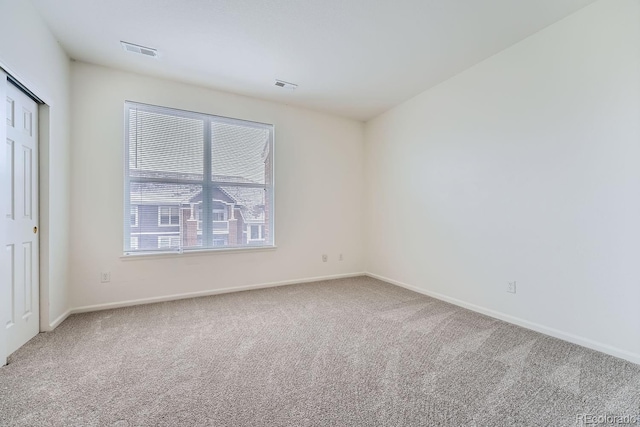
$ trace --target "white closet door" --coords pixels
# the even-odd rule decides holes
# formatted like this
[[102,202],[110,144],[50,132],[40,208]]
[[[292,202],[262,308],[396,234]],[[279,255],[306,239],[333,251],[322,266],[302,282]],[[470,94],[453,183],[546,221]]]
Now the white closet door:
[[1,166],[3,175],[1,196],[5,198],[1,215],[4,229],[1,277],[5,289],[2,295],[9,295],[10,305],[6,307],[5,324],[0,326],[6,327],[6,355],[10,354],[22,346],[39,332],[39,254],[38,205],[38,105],[14,85],[5,80],[6,90],[5,134]]

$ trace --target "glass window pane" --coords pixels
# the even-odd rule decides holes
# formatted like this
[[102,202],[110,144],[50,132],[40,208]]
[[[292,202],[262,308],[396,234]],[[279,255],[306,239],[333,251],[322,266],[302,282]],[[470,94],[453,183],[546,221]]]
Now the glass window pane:
[[131,206],[131,210],[130,221],[131,227],[137,227],[138,223],[138,207],[136,206]]
[[[230,247],[252,245],[262,245],[268,242],[260,233],[260,226],[264,226],[267,219],[265,212],[265,188],[251,188],[235,186],[217,185],[212,186],[212,206],[214,206],[212,214],[212,241],[214,246],[226,246]],[[224,210],[220,208],[224,206]]]
[[201,179],[203,171],[204,121],[190,118],[179,117],[167,114],[162,114],[135,109],[129,109],[129,166],[131,175],[138,177]]
[[269,151],[267,145],[270,140],[271,127],[266,125],[262,126],[245,125],[223,122],[212,122],[211,137],[211,153],[212,181],[251,183],[265,184],[265,178],[265,156]]
[[[272,245],[272,183],[273,165],[272,158],[273,126],[252,122],[127,102],[127,119],[129,127],[126,132],[127,151],[125,184],[128,210],[124,224],[125,251],[181,251],[187,249],[266,245]],[[205,141],[205,135],[211,135],[210,141]]]
[[[138,226],[130,229],[131,250],[150,251],[164,249],[173,250],[202,247],[202,232],[197,230],[196,207],[202,191],[202,185],[189,184],[161,183],[157,182],[149,183],[131,182],[130,187],[130,203],[137,206]],[[133,248],[133,238],[137,238],[137,248]]]

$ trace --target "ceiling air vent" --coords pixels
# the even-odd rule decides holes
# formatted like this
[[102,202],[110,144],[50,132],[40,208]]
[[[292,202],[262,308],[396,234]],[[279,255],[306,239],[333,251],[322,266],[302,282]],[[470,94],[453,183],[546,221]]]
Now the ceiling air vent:
[[275,86],[286,89],[290,90],[294,90],[299,86],[296,84],[287,82],[279,80],[276,80],[275,82]]
[[142,46],[127,42],[121,41],[122,46],[125,51],[139,54],[151,57],[156,58],[158,57],[158,53],[157,49]]

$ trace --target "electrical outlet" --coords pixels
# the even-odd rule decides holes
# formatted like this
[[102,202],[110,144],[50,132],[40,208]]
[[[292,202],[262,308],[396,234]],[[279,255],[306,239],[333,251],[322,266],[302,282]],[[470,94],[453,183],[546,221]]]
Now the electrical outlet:
[[110,272],[102,272],[101,275],[101,283],[106,283],[110,282],[111,278],[111,276]]
[[343,254],[341,254],[343,253],[339,254],[339,259],[338,257],[339,261],[343,261],[344,257],[343,259]]
[[507,292],[516,294],[516,281],[512,281],[514,282],[508,282],[507,291]]
[[322,256],[322,260],[323,262],[327,262],[328,260],[328,255],[324,254]]

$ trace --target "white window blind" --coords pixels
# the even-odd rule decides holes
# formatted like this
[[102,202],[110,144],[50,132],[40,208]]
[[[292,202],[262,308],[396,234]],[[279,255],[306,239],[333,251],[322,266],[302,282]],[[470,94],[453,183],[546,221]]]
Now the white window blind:
[[124,252],[183,252],[193,250],[234,248],[252,246],[273,246],[273,125],[228,118],[130,102],[125,102],[125,191]]

